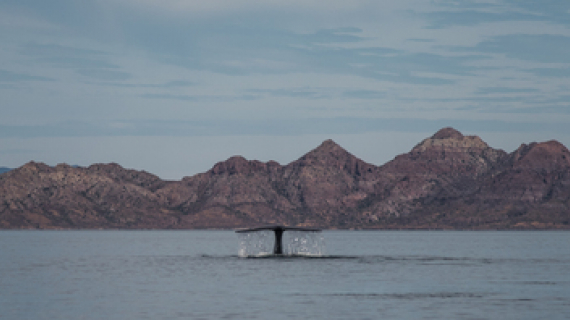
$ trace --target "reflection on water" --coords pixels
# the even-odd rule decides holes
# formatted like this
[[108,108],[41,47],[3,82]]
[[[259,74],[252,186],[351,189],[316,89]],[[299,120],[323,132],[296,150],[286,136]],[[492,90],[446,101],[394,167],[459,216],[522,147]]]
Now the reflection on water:
[[[307,256],[320,257],[325,255],[325,242],[322,232],[290,231],[283,232],[283,254],[289,256]],[[252,232],[238,233],[239,246],[238,251],[238,257],[261,257],[272,256],[275,239],[274,232],[269,230],[261,230]]]

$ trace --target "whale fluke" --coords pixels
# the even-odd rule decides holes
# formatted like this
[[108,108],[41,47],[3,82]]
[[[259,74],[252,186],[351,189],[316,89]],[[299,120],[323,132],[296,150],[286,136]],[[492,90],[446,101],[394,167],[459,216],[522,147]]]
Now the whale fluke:
[[279,255],[283,254],[282,245],[282,236],[284,231],[295,231],[316,232],[320,232],[323,230],[316,228],[294,227],[290,227],[284,226],[277,225],[273,226],[267,226],[252,228],[242,229],[234,231],[237,233],[242,233],[253,232],[257,231],[270,230],[274,231],[275,237],[275,243],[274,247],[273,254]]

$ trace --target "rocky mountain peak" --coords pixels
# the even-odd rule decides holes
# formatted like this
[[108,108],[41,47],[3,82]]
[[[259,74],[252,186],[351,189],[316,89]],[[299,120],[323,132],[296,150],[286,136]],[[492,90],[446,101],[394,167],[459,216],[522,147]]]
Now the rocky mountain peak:
[[[237,174],[249,174],[258,171],[263,171],[267,169],[268,165],[260,161],[254,160],[248,160],[242,156],[233,156],[225,161],[219,162],[208,172],[213,175],[219,175],[226,174],[230,175]],[[275,166],[276,162],[272,162],[270,166],[272,167]]]
[[342,164],[347,162],[351,162],[357,158],[332,140],[328,139],[323,142],[316,148],[312,150],[291,164],[310,165],[318,164],[320,165],[329,166],[331,165],[337,167]]
[[465,136],[458,131],[452,128],[444,128],[435,133],[434,135],[424,140],[414,147],[409,153],[401,155],[397,157],[383,168],[384,171],[403,172],[401,171],[416,172],[423,174],[428,172],[437,176],[461,176],[473,178],[484,174],[496,166],[507,155],[504,151],[491,148],[478,136]]
[[511,158],[512,162],[515,167],[523,167],[546,168],[550,169],[564,167],[570,167],[570,152],[564,145],[557,141],[552,140],[545,142],[539,143],[523,144],[512,154]]
[[62,164],[52,167],[42,163],[32,162],[0,176],[0,228],[138,228],[153,229],[234,228],[257,224],[275,224],[317,226],[331,228],[372,228],[547,229],[570,229],[570,151],[557,141],[525,144],[510,154],[490,147],[477,136],[465,136],[453,128],[444,128],[420,143],[411,152],[400,155],[381,167],[366,163],[329,139],[299,159],[283,166],[274,161],[262,162],[235,156],[214,165],[211,170],[177,181],[165,181],[147,172],[124,168],[117,164],[97,164],[87,167],[78,167]]
[[74,167],[68,164],[64,163],[60,163],[55,166],[56,171],[57,170],[63,170],[61,171],[68,170],[73,170],[74,168]]
[[324,167],[329,168],[336,168],[344,170],[349,174],[358,176],[371,173],[378,168],[373,165],[369,164],[360,159],[349,152],[332,140],[330,139],[324,141],[321,145],[306,154],[296,161],[295,161],[286,166],[292,168],[305,167],[320,168]]
[[99,163],[90,165],[88,168],[92,170],[99,171],[121,170],[125,169],[120,165],[117,163],[113,163],[115,162],[111,163]]
[[452,128],[444,128],[435,133],[432,137],[425,139],[413,148],[412,152],[422,152],[435,149],[442,150],[454,150],[455,152],[461,150],[485,150],[490,148],[479,136],[465,136],[458,131]]
[[455,139],[460,140],[464,138],[463,134],[457,130],[451,127],[448,127],[441,129],[434,134],[431,138],[432,139],[438,139],[436,140],[443,139]]
[[341,147],[338,144],[331,139],[326,139],[328,140],[323,141],[319,147],[324,148],[334,148]]
[[97,164],[93,164],[86,168],[78,168],[88,174],[103,176],[112,179],[118,182],[129,183],[152,190],[156,190],[164,185],[164,182],[157,176],[148,172],[125,168],[116,163],[99,163]]
[[312,150],[303,156],[300,160],[306,160],[310,159],[317,160],[324,160],[331,157],[336,158],[342,155],[343,156],[350,155],[347,151],[331,139],[328,139],[323,142],[316,148]]
[[19,172],[33,173],[40,172],[44,172],[48,171],[52,168],[51,167],[41,162],[30,161],[21,167],[19,168]]
[[347,151],[331,139],[326,139],[328,140],[323,141],[319,146],[308,153],[305,155],[320,155],[334,153],[342,152],[343,153],[347,152]]
[[551,140],[549,141],[540,143],[536,143],[536,145],[535,145],[537,149],[543,150],[548,153],[564,155],[568,155],[570,152],[563,144],[555,140]]

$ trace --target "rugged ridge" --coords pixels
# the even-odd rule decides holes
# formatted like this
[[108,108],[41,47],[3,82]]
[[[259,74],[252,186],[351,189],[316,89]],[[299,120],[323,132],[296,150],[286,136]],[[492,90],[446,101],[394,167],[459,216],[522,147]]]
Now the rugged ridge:
[[126,228],[147,225],[170,223],[171,218],[160,196],[153,192],[153,188],[136,179],[145,176],[156,183],[165,184],[158,177],[142,172],[127,170],[115,164],[92,166],[88,168],[75,168],[65,164],[50,167],[42,163],[31,162],[23,166],[0,176],[0,227],[7,228],[21,227],[56,228],[84,228],[117,227]]
[[362,161],[331,140],[327,140],[297,160],[285,165],[273,161],[263,162],[236,156],[217,163],[208,171],[176,181],[164,181],[148,172],[126,169],[117,164],[95,164],[85,168],[62,164],[52,167],[34,161],[0,175],[0,228],[233,228],[270,223],[331,228],[489,229],[570,229],[570,151],[557,141],[525,144],[510,154],[489,146],[477,136],[466,136],[452,128],[444,128],[414,146],[410,152],[397,156],[385,165],[377,166]]

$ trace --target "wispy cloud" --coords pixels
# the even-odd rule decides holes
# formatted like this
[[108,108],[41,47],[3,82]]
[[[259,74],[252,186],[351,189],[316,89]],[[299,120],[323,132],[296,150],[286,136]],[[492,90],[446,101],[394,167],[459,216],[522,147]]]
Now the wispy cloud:
[[342,96],[346,98],[367,99],[378,99],[385,98],[386,96],[386,92],[382,91],[372,90],[347,90],[342,93]]
[[193,95],[179,94],[157,93],[146,93],[139,96],[145,99],[168,100],[175,100],[195,102],[228,102],[246,100],[254,100],[258,98],[256,95],[247,94],[237,95]]
[[11,71],[0,69],[0,83],[3,82],[11,82],[34,81],[54,81],[54,79],[52,78],[40,76],[31,75],[22,73],[11,72]]
[[[5,0],[0,3],[0,86],[3,114],[0,138],[118,136],[147,137],[153,136],[294,135],[358,134],[388,129],[395,131],[435,131],[441,126],[453,126],[470,131],[510,131],[535,130],[554,135],[569,132],[564,125],[570,117],[570,83],[570,2],[563,0],[449,0],[339,1],[295,0],[287,2],[275,0],[213,1],[89,0],[84,1],[64,0]],[[19,123],[49,123],[37,126],[15,125]]]
[[566,97],[563,105],[554,106],[550,105],[544,105],[540,107],[515,108],[509,111],[513,113],[532,114],[551,114],[570,115],[570,109],[567,104],[570,103],[570,97]]
[[27,154],[28,156],[32,154],[34,154],[35,150],[31,149],[19,148],[1,148],[0,151],[0,155],[14,155]]
[[18,126],[0,125],[0,138],[69,137],[128,136],[218,136],[245,135],[294,136],[312,134],[357,134],[369,132],[403,131],[412,132],[424,132],[435,131],[442,127],[453,126],[470,131],[475,131],[479,128],[484,127],[485,131],[510,132],[546,131],[570,134],[570,130],[566,123],[560,122],[545,123],[541,122],[514,122],[499,120],[487,120],[483,121],[473,120],[451,119],[372,118],[343,117],[331,118],[242,120],[223,120],[179,121],[173,120],[167,121],[151,120],[127,121],[108,123],[84,122],[70,122],[42,125],[24,125]]
[[502,87],[483,87],[478,89],[475,94],[481,94],[485,95],[492,94],[516,93],[534,93],[539,92],[541,91],[535,88],[522,88]]
[[570,68],[563,68],[558,67],[554,68],[536,68],[526,69],[524,70],[538,76],[545,77],[550,78],[548,77],[565,78],[570,78]]
[[47,44],[29,43],[21,46],[20,52],[22,55],[30,57],[40,62],[51,64],[57,67],[72,68],[83,68],[87,67],[100,68],[119,68],[119,66],[108,61],[109,54],[99,50],[87,49],[56,44]]
[[148,99],[153,99],[172,100],[193,101],[197,101],[204,97],[193,96],[191,95],[169,94],[145,93],[147,94],[143,94],[139,95],[143,98]]
[[[174,80],[161,83],[137,83],[115,82],[92,82],[92,84],[104,86],[109,86],[123,88],[144,88],[167,89],[173,89],[191,87],[196,85],[196,82],[183,80]],[[126,75],[132,78],[129,74]]]
[[29,43],[21,46],[20,53],[23,56],[28,57],[37,63],[48,65],[52,67],[70,69],[83,76],[99,80],[125,80],[131,77],[129,73],[119,70],[122,68],[117,64],[112,62],[111,55],[103,51],[67,46],[56,44],[47,44]]
[[472,50],[479,53],[484,53],[503,54],[510,58],[533,61],[544,63],[570,63],[570,37],[558,35],[551,35],[547,34],[541,35],[519,34],[512,34],[514,35],[499,36],[482,42],[472,48],[467,48],[464,50]]
[[567,1],[554,0],[538,1],[526,0],[478,1],[474,0],[466,0],[464,1],[440,1],[439,6],[423,14],[430,22],[428,28],[436,29],[447,28],[455,26],[473,26],[485,23],[512,21],[542,21],[555,22],[563,24],[570,24],[566,12],[570,9],[570,5]]
[[279,89],[251,89],[247,91],[253,94],[262,95],[267,95],[275,97],[285,97],[298,98],[313,99],[330,98],[331,94],[329,90],[310,88],[283,88]]
[[107,69],[79,69],[75,71],[81,75],[91,78],[102,80],[115,81],[122,80],[126,80],[132,78],[132,75],[126,72]]

